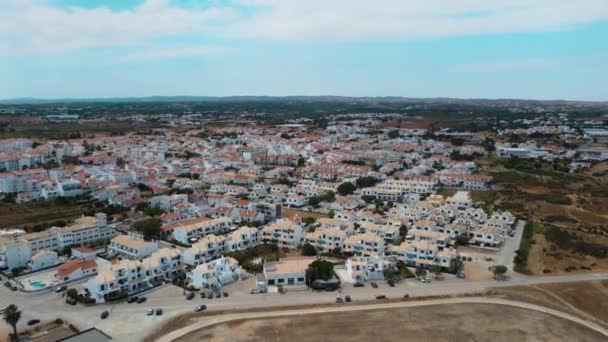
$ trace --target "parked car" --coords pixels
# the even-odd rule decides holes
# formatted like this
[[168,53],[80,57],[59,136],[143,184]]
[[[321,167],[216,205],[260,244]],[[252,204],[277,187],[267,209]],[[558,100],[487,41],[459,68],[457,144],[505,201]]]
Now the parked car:
[[390,287],[394,287],[395,285],[395,284],[394,280],[390,279],[392,280],[387,281],[387,283]]
[[56,293],[60,293],[67,290],[67,286],[61,286],[55,289],[55,291]]
[[127,303],[131,304],[132,303],[138,302],[139,298],[136,296],[131,296],[133,297],[128,297],[127,302]]
[[409,299],[410,295],[409,297],[409,294],[404,294],[403,297],[405,299]]
[[158,307],[155,311],[155,313],[158,317],[159,316],[163,314],[163,309],[159,308]]
[[341,297],[337,297],[336,299],[336,303],[343,303],[343,299]]
[[76,299],[75,299],[71,297],[66,297],[66,303],[70,305],[76,305],[77,303]]
[[186,297],[187,300],[191,300],[194,299],[195,295],[194,293],[190,292]]
[[430,279],[425,277],[426,278],[420,278],[420,281],[423,283],[430,283],[431,281]]
[[457,277],[463,279],[466,277],[465,272],[461,270],[461,272],[460,270],[457,274]]
[[141,304],[147,301],[147,298],[143,296],[141,297],[139,297],[137,301],[138,304]]
[[346,295],[345,297],[345,301],[347,302],[351,302],[352,300],[350,295]]
[[39,319],[32,319],[28,321],[27,324],[29,326],[35,325],[41,322],[40,321]]
[[211,292],[210,292],[206,294],[208,300],[209,299],[213,299],[214,297],[213,293]]
[[154,315],[155,311],[154,309],[148,309],[146,313],[148,316]]
[[386,299],[386,296],[381,294],[380,295],[376,295],[376,299],[380,300],[382,299]]
[[201,305],[196,306],[194,310],[195,312],[199,312],[203,311],[207,308],[206,305],[201,304]]
[[221,298],[222,294],[220,292],[216,292],[215,295],[216,298]]
[[353,286],[356,287],[364,287],[364,283],[362,282],[355,282]]
[[101,319],[104,319],[108,318],[109,314],[109,312],[107,311],[103,311],[101,315]]
[[201,299],[205,299],[207,297],[205,292],[201,292],[200,295]]
[[371,286],[374,288],[378,288],[378,284],[375,282],[371,282]]
[[223,297],[228,297],[229,296],[228,292],[224,291],[223,293]]

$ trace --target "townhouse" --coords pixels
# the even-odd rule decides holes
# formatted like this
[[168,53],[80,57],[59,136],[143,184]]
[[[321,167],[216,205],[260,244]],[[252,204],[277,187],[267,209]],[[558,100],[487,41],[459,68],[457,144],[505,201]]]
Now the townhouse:
[[111,240],[108,249],[110,254],[121,256],[130,259],[142,259],[151,255],[159,249],[157,242],[146,242],[141,236],[133,235],[118,235]]
[[370,256],[366,257],[352,257],[346,260],[346,268],[347,278],[356,283],[360,283],[368,281],[383,280],[384,278],[384,271],[395,265],[392,261],[381,256]]
[[305,241],[310,244],[314,246],[317,251],[321,253],[330,253],[335,252],[341,249],[343,243],[348,236],[346,232],[338,229],[329,228],[327,229],[322,229],[318,228],[313,232],[309,232],[305,234]]
[[228,217],[221,217],[212,219],[204,218],[200,218],[178,222],[168,226],[163,227],[163,231],[171,231],[172,238],[180,243],[185,244],[191,244],[194,240],[209,234],[216,234],[228,231],[232,224],[232,220]]
[[222,254],[226,249],[227,244],[225,236],[218,236],[211,234],[202,238],[197,242],[183,252],[183,259],[186,264],[195,266],[208,261]]
[[400,233],[400,226],[390,225],[384,224],[382,225],[369,222],[365,222],[360,224],[359,232],[364,233],[370,233],[378,236],[382,238],[387,241],[395,241],[399,239]]

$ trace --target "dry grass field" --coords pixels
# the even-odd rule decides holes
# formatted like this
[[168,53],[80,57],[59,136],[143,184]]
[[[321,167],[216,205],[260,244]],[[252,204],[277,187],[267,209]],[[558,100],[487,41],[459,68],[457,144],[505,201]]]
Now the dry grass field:
[[261,341],[350,341],[511,341],[602,341],[604,337],[577,324],[539,312],[510,307],[481,304],[469,304],[465,305],[439,305],[426,307],[362,312],[347,312],[338,314],[307,315],[296,318],[283,318],[239,321],[220,325],[194,332],[182,337],[180,341],[193,342],[197,341],[236,342]]

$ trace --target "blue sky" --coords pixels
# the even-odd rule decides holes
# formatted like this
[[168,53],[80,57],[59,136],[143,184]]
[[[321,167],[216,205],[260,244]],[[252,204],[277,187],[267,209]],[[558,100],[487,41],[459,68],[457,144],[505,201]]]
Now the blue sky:
[[45,98],[147,96],[152,95],[318,95],[557,99],[608,100],[608,0],[555,1],[551,0],[466,0],[452,1],[428,0],[384,0],[368,1],[346,0],[132,0],[1,0],[0,5],[0,98],[31,97]]

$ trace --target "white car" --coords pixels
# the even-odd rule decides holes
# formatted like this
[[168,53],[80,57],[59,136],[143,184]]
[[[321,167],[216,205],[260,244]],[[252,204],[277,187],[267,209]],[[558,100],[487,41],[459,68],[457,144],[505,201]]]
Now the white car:
[[146,313],[148,316],[149,314],[149,316],[154,314],[154,309],[148,309]]

